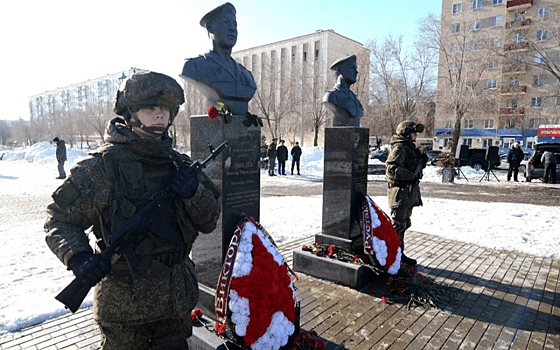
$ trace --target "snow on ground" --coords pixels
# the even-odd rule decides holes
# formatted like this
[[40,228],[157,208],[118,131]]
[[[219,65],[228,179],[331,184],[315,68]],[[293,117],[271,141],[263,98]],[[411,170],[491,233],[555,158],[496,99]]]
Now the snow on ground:
[[[43,218],[25,216],[26,207],[21,207],[21,213],[0,213],[0,286],[0,335],[17,330],[66,313],[61,304],[53,297],[74,278],[50,251],[44,241]],[[560,219],[558,208],[524,204],[470,202],[429,198],[424,194],[424,207],[414,208],[411,230],[476,244],[500,250],[514,250],[545,257],[560,258],[560,236],[558,230]],[[54,179],[58,174],[56,169],[55,148],[46,141],[27,148],[13,151],[0,148],[0,153],[6,153],[0,163],[0,200],[23,199],[33,196],[49,196],[62,181]],[[261,197],[261,223],[278,243],[311,236],[321,231],[322,196],[299,197],[290,196],[286,197]],[[301,176],[261,176],[262,184],[269,182],[284,183],[288,186],[305,186],[315,181],[321,181],[323,174],[323,150],[310,147],[303,147]],[[73,164],[87,155],[83,150],[68,149],[67,173]],[[436,167],[426,167],[423,181],[442,183]],[[477,172],[467,166],[461,169],[469,179],[477,179],[466,183],[475,187],[484,172]],[[381,196],[372,198],[384,211],[389,212],[386,197]],[[495,172],[501,182],[491,181],[484,183],[503,187],[506,173]],[[369,175],[370,180],[384,181],[383,175]],[[83,306],[91,305],[92,297],[90,292]],[[533,186],[541,184],[529,184],[520,182],[518,186]]]

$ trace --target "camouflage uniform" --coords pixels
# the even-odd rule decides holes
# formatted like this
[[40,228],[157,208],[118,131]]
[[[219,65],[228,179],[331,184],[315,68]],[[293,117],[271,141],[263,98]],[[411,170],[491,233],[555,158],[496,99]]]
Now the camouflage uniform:
[[[186,199],[177,196],[171,206],[163,209],[158,218],[165,230],[144,229],[134,247],[134,251],[140,263],[134,271],[130,271],[123,255],[112,265],[111,272],[95,286],[93,318],[101,328],[103,349],[187,349],[186,338],[191,335],[190,313],[198,299],[198,286],[194,270],[194,264],[188,256],[198,232],[208,233],[214,231],[220,211],[219,200],[220,190],[200,171],[198,187],[192,198]],[[192,162],[190,158],[172,149],[172,140],[166,136],[155,139],[140,138],[122,118],[115,118],[108,123],[105,138],[107,143],[72,168],[69,178],[53,194],[54,202],[47,207],[48,218],[45,224],[47,245],[66,266],[74,255],[91,250],[85,230],[91,227],[97,240],[96,251],[101,251],[110,240],[111,234],[150,199],[152,195],[164,186],[177,167],[188,167]]]
[[[392,136],[390,141],[391,147],[386,163],[386,177],[388,184],[388,203],[391,210],[391,217],[393,222],[393,226],[401,240],[401,247],[404,254],[404,233],[411,225],[410,219],[413,207],[422,205],[421,195],[419,185],[419,180],[422,176],[421,170],[419,176],[415,176],[414,172],[422,160],[421,154],[410,137],[410,132],[405,127],[401,128],[397,127],[397,134]],[[407,122],[410,123],[417,125],[412,122]]]

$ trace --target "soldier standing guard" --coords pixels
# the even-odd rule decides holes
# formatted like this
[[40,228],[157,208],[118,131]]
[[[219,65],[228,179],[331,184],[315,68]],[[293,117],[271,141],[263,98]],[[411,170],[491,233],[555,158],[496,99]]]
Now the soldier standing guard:
[[[105,135],[106,144],[72,168],[70,176],[53,194],[54,202],[47,206],[46,242],[55,255],[84,283],[95,286],[93,316],[101,331],[102,349],[188,349],[186,339],[192,332],[190,313],[198,299],[198,286],[193,263],[188,255],[199,232],[209,233],[214,230],[221,210],[218,201],[220,190],[201,172],[194,178],[185,179],[177,169],[188,167],[192,162],[189,157],[172,149],[172,140],[168,135],[168,129],[184,101],[184,91],[173,78],[154,72],[132,74],[123,84],[115,96],[114,111],[119,116],[108,123]],[[111,263],[101,260],[99,253],[111,244],[111,234],[148,202],[153,195],[167,185],[177,194],[171,205],[162,209],[157,221],[165,230],[144,227],[133,248],[140,265],[131,272],[123,256]],[[95,252],[91,249],[85,230],[91,228],[97,240]]]
[[416,265],[416,260],[408,257],[404,253],[404,236],[405,232],[411,225],[412,207],[421,206],[422,204],[419,182],[422,177],[422,169],[427,165],[427,155],[421,153],[416,147],[415,142],[417,134],[423,132],[424,126],[411,121],[405,121],[398,124],[396,131],[396,135],[393,135],[390,141],[391,147],[386,163],[386,177],[388,185],[387,199],[391,212],[392,224],[401,240],[402,262],[411,266]]

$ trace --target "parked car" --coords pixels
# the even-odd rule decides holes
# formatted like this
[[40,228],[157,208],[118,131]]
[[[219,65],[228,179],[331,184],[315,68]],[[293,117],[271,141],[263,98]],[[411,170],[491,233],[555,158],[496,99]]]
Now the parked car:
[[370,158],[373,159],[377,159],[382,162],[384,163],[387,159],[389,151],[386,149],[378,149],[373,151],[372,150]]
[[442,152],[441,150],[429,150],[425,152],[428,157],[428,159],[427,163],[433,165],[435,165],[438,159]]
[[[531,182],[531,180],[536,179],[542,179],[544,171],[544,165],[541,161],[542,154],[546,151],[550,151],[555,153],[557,159],[560,160],[560,143],[550,142],[545,142],[541,143],[538,143],[535,145],[535,149],[532,155],[529,159],[526,168],[525,177],[527,182]],[[560,164],[558,164],[556,168],[557,177],[560,177]]]
[[[531,153],[524,152],[524,158],[521,162],[519,168],[519,172],[525,175],[526,169]],[[498,169],[507,170],[509,169],[508,154],[504,154],[500,156],[501,161],[499,165],[495,167]]]

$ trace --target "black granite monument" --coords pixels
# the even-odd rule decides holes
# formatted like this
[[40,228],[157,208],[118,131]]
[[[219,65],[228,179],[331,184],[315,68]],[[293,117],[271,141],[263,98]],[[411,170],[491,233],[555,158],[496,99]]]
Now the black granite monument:
[[[360,221],[362,195],[367,193],[367,181],[369,146],[369,129],[359,127],[359,119],[363,114],[363,108],[356,95],[350,90],[350,86],[357,80],[356,56],[352,55],[337,60],[330,67],[337,73],[337,82],[334,88],[326,93],[322,102],[333,112],[333,127],[325,128],[325,136],[322,229],[322,233],[316,235],[315,239],[316,243],[332,245],[359,253],[363,253],[363,240]],[[371,277],[370,273],[357,265],[339,262],[335,260],[316,257],[312,254],[296,250],[293,258],[294,270],[340,283],[359,290]]]
[[[236,8],[230,3],[225,3],[206,14],[200,21],[200,25],[206,28],[212,43],[212,50],[208,53],[186,61],[180,76],[187,82],[198,88],[206,98],[206,104],[200,114],[191,116],[191,155],[193,159],[202,159],[208,153],[208,144],[219,145],[223,140],[228,140],[228,148],[223,152],[218,161],[211,163],[205,172],[222,190],[222,214],[215,231],[211,234],[199,236],[193,248],[192,257],[195,264],[201,292],[198,306],[211,318],[214,314],[214,296],[223,260],[237,224],[245,216],[250,216],[258,220],[260,215],[260,171],[259,166],[261,131],[259,127],[243,125],[248,111],[248,103],[256,91],[256,85],[251,73],[231,57],[232,49],[237,40]],[[228,122],[221,116],[212,120],[205,113],[210,105],[218,108],[218,102],[226,104],[233,115]]]

